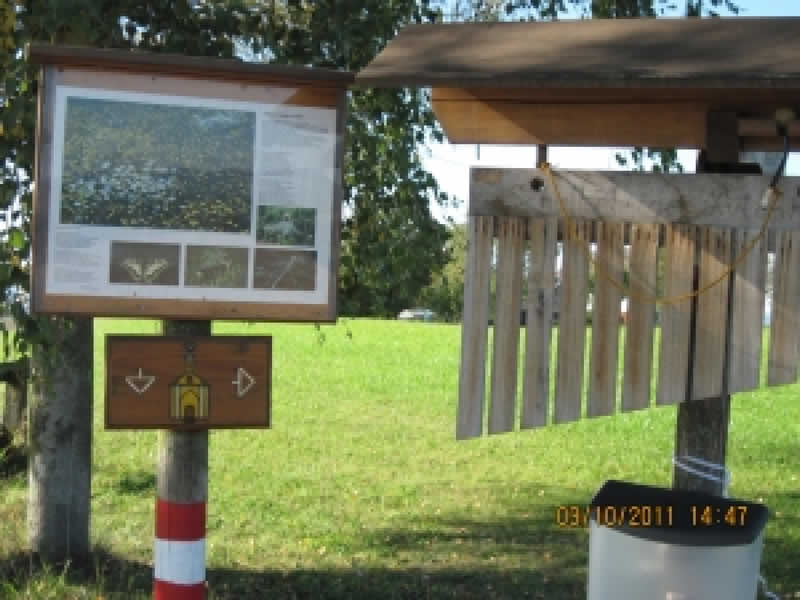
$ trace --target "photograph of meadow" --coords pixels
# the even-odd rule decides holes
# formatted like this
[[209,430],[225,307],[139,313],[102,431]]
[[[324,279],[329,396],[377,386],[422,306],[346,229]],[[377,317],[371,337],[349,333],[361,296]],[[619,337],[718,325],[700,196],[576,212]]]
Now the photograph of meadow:
[[314,247],[315,241],[316,208],[303,208],[267,205],[258,206],[256,231],[258,243]]
[[236,233],[250,232],[255,113],[246,111],[76,97],[66,98],[66,108],[60,212],[60,223],[69,224]]
[[221,288],[247,288],[248,270],[248,248],[234,247],[199,246],[187,246],[186,251],[184,285]]
[[316,278],[317,256],[316,251],[272,249],[255,249],[254,288],[267,289],[294,290],[313,291],[316,287]]
[[110,270],[110,282],[120,284],[155,285],[178,285],[179,279],[179,257],[180,249],[178,245],[168,244],[124,242],[112,242],[111,247]]

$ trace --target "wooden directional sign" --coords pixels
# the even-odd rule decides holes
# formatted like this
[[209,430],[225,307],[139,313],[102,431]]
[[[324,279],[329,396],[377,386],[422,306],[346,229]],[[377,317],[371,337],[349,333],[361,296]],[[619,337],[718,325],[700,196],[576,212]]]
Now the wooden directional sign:
[[271,426],[271,338],[262,336],[221,336],[192,338],[143,336],[107,336],[106,341],[106,370],[105,423],[107,429],[140,429],[153,428],[195,430],[217,428],[262,428]]

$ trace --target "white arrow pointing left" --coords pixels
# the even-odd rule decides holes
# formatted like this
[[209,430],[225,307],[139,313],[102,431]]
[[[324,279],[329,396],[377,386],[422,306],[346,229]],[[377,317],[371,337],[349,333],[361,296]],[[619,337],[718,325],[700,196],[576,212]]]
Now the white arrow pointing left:
[[138,375],[130,375],[125,377],[126,383],[139,395],[143,394],[155,381],[156,377],[151,375],[143,375],[142,368],[138,368]]

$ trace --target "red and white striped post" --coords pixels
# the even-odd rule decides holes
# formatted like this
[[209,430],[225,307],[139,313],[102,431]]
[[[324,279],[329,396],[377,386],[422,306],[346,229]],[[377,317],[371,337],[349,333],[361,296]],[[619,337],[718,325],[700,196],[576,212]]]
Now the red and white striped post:
[[154,600],[204,600],[206,596],[205,571],[206,504],[207,490],[207,432],[170,432],[164,432],[160,449],[155,522],[154,567]]
[[[208,431],[161,431],[159,437],[159,448],[157,472],[157,492],[155,524],[153,600],[206,600],[205,569],[206,507],[208,492]],[[210,321],[164,321],[164,335],[181,335],[189,338],[211,335]]]

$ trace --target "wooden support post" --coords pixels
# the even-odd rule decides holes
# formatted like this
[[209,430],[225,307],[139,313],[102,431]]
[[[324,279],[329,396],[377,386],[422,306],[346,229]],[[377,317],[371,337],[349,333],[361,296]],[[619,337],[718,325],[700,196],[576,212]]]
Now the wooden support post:
[[[205,552],[206,506],[208,491],[208,431],[191,432],[161,431],[159,437],[154,562],[154,585],[153,596],[155,600],[203,600],[205,596]],[[192,337],[209,336],[211,331],[210,321],[165,321],[163,334]]]
[[28,524],[31,551],[47,561],[81,563],[88,559],[90,548],[89,534],[91,485],[92,381],[93,350],[92,318],[75,318],[58,322],[63,329],[57,355],[51,350],[46,356],[40,349],[34,356],[35,367],[30,408],[29,437],[29,489]]
[[[722,391],[721,396],[692,400],[694,340],[693,334],[689,356],[689,382],[686,401],[679,405],[677,417],[675,451],[676,458],[690,456],[723,466],[725,465],[730,411],[730,397],[727,380],[728,349],[731,327],[731,305],[733,277],[717,285],[728,286],[728,307],[725,334],[725,359],[723,369]],[[739,153],[736,116],[731,113],[717,113],[711,112],[708,119],[706,150],[698,159],[698,172],[706,171],[710,165],[738,163]],[[676,465],[673,475],[673,485],[676,489],[697,490],[719,495],[723,494],[724,486],[722,482],[698,476]],[[692,328],[694,329],[697,311],[697,302],[695,298],[692,310]],[[698,253],[701,247],[697,244]]]
[[15,380],[6,382],[5,395],[5,399],[2,422],[6,429],[12,434],[21,428],[24,424],[27,405],[27,381],[21,381],[15,378]]

